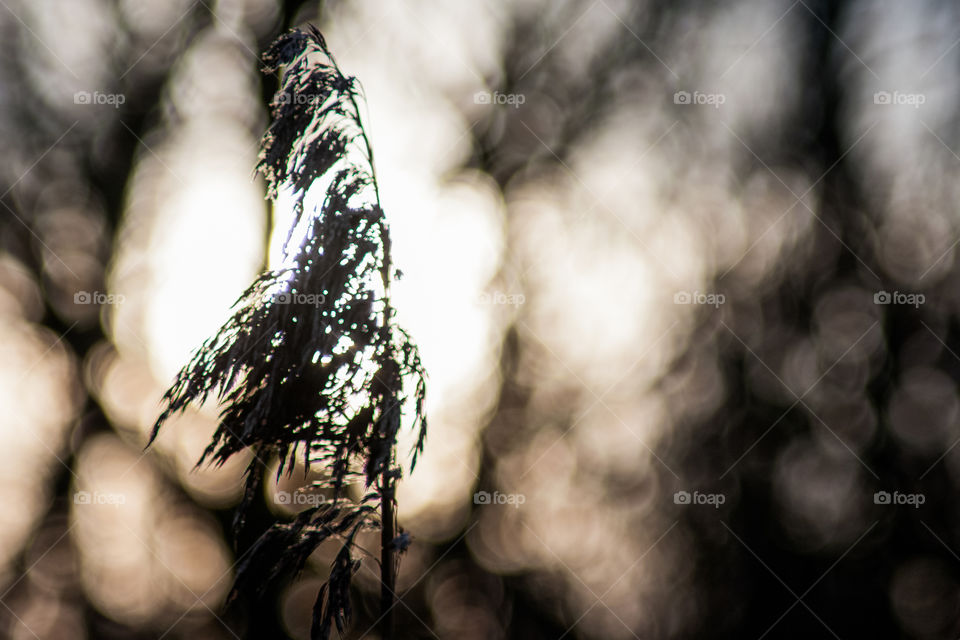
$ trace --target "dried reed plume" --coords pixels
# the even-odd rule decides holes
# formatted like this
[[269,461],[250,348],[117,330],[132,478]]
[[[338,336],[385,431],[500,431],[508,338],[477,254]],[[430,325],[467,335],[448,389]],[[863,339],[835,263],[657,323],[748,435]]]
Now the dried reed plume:
[[[327,639],[334,624],[342,635],[351,615],[350,583],[361,562],[353,556],[360,529],[381,528],[381,636],[390,637],[397,557],[409,540],[396,532],[394,486],[402,471],[396,461],[397,438],[404,414],[417,434],[409,469],[423,450],[426,432],[424,409],[425,377],[418,353],[408,334],[396,325],[389,295],[393,271],[389,230],[381,205],[371,146],[360,117],[361,90],[355,78],[342,74],[318,29],[312,27],[295,29],[278,39],[263,56],[265,73],[283,72],[280,86],[271,105],[273,123],[262,138],[258,170],[266,179],[269,198],[275,202],[281,193],[293,195],[294,217],[283,247],[283,265],[261,274],[236,302],[234,316],[198,350],[167,392],[150,440],[151,444],[166,419],[215,393],[222,408],[218,428],[198,464],[209,460],[218,465],[247,447],[255,454],[246,472],[245,494],[234,519],[235,538],[261,488],[267,460],[279,459],[278,476],[292,473],[299,458],[307,469],[318,468],[324,473],[321,486],[333,494],[329,502],[303,511],[293,521],[273,524],[242,557],[231,600],[239,594],[259,594],[279,576],[300,572],[313,549],[333,537],[342,545],[314,607],[312,637]],[[363,479],[366,495],[359,501],[351,500],[344,489]]]

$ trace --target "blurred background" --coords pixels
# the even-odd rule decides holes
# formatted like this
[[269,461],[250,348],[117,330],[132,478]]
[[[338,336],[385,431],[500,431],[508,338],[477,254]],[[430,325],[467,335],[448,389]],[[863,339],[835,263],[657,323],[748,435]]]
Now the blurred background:
[[[156,445],[143,451],[162,393],[193,350],[229,316],[230,305],[275,253],[288,211],[270,207],[253,169],[276,78],[260,75],[257,55],[284,29],[311,21],[320,27],[343,69],[364,84],[384,206],[393,224],[399,317],[419,343],[429,375],[427,455],[399,489],[400,523],[414,538],[401,566],[397,623],[401,638],[957,638],[960,633],[960,263],[960,6],[944,0],[731,0],[722,3],[657,0],[310,1],[298,0],[0,0],[0,612],[0,636],[13,639],[308,638],[312,603],[334,553],[320,549],[302,576],[273,590],[264,602],[224,612],[236,558],[228,531],[246,460],[193,469],[216,424],[217,407],[200,406],[167,425]],[[367,558],[355,582],[355,618],[347,638],[376,637],[378,568]],[[287,518],[306,505],[289,498],[310,481],[299,473],[266,490],[259,519]]]

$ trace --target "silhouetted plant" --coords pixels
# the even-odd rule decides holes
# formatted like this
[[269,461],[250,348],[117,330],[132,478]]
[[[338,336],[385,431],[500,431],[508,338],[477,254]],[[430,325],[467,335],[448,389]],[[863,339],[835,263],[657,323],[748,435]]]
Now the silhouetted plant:
[[[351,614],[350,583],[361,562],[353,558],[357,533],[368,526],[381,528],[381,636],[390,637],[397,558],[409,539],[396,531],[394,486],[402,471],[394,462],[404,404],[412,400],[412,427],[417,430],[410,470],[423,449],[426,432],[424,409],[425,377],[416,347],[394,320],[390,297],[392,270],[389,230],[381,205],[371,146],[359,114],[360,91],[356,79],[342,74],[318,29],[311,26],[306,30],[295,29],[278,39],[263,56],[265,73],[283,69],[280,86],[271,105],[273,122],[262,139],[258,169],[267,180],[268,197],[275,201],[282,192],[292,195],[295,214],[283,247],[283,265],[260,275],[235,304],[236,312],[216,334],[202,345],[163,397],[164,407],[151,436],[152,443],[164,421],[193,402],[201,403],[214,393],[222,406],[219,426],[198,464],[208,460],[218,465],[248,447],[255,455],[246,472],[245,492],[234,521],[234,537],[243,529],[247,512],[260,491],[267,460],[279,458],[278,476],[292,473],[299,457],[307,468],[320,467],[325,475],[321,485],[333,493],[330,502],[303,511],[291,522],[276,523],[259,538],[240,563],[231,599],[242,593],[258,594],[279,576],[300,571],[312,551],[331,537],[343,543],[314,607],[312,638],[327,638],[334,624],[341,634]],[[344,487],[362,478],[368,491],[359,504],[346,497]]]

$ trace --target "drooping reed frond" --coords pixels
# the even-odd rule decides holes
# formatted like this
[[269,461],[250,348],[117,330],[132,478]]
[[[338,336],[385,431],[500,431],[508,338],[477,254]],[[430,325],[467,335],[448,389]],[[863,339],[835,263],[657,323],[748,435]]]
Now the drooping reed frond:
[[[299,572],[311,550],[332,536],[344,541],[328,583],[320,593],[315,614],[314,636],[326,638],[333,623],[341,630],[350,613],[349,582],[356,567],[350,552],[358,529],[380,524],[373,503],[393,500],[391,488],[400,471],[394,467],[394,451],[406,406],[417,434],[410,469],[422,451],[426,434],[424,373],[416,347],[406,332],[395,324],[390,298],[392,270],[389,230],[380,200],[371,147],[359,115],[360,91],[356,79],[342,74],[318,29],[292,30],[274,43],[264,55],[264,72],[282,71],[282,80],[270,108],[274,120],[262,139],[258,170],[266,179],[270,199],[289,193],[294,203],[294,216],[283,247],[283,264],[261,274],[236,303],[234,315],[195,354],[163,397],[164,407],[154,427],[151,443],[168,417],[214,395],[221,404],[220,424],[200,460],[219,464],[248,447],[256,454],[247,472],[246,490],[235,520],[235,535],[244,522],[244,515],[260,491],[266,459],[279,457],[278,474],[291,471],[299,455],[308,469],[320,466],[334,497],[331,503],[302,512],[293,522],[278,524],[261,537],[240,567],[235,592],[249,584],[260,585],[289,570]],[[362,477],[370,492],[360,505],[343,497],[344,486]]]

